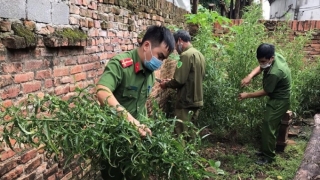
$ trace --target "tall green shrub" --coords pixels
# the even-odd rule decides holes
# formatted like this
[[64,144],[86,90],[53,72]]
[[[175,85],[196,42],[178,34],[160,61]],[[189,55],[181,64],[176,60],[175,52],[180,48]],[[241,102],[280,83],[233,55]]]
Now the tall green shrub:
[[[317,82],[315,77],[319,77],[314,66],[309,66],[305,64],[303,60],[305,55],[303,50],[310,37],[310,33],[307,33],[303,36],[298,36],[292,39],[290,35],[292,34],[287,22],[278,23],[274,31],[269,32],[260,20],[262,12],[260,6],[250,6],[245,12],[243,22],[239,25],[231,27],[227,25],[228,20],[221,21],[220,17],[213,19],[215,23],[219,19],[225,28],[229,29],[229,33],[216,37],[213,35],[210,22],[211,18],[203,18],[206,16],[211,17],[207,14],[215,12],[201,11],[196,15],[188,15],[187,19],[193,23],[197,22],[201,24],[198,33],[194,38],[193,44],[197,48],[206,56],[206,76],[204,84],[204,96],[205,104],[200,114],[199,121],[199,125],[210,125],[211,129],[215,131],[220,131],[227,135],[231,135],[239,139],[248,139],[248,134],[251,138],[255,136],[263,116],[265,104],[267,97],[251,99],[247,99],[242,101],[238,101],[238,94],[242,92],[252,92],[262,89],[262,75],[253,79],[250,86],[242,88],[240,86],[241,80],[249,74],[251,70],[259,65],[256,58],[256,50],[259,44],[264,43],[273,43],[276,47],[276,51],[285,57],[292,72],[292,94],[291,99],[292,103],[291,110],[300,113],[304,104],[301,103],[311,99],[316,99],[316,94],[320,92],[313,86],[307,85],[305,80],[306,76],[311,77],[313,83]],[[312,92],[312,96],[305,96],[305,92]],[[308,73],[310,69],[312,72]]]

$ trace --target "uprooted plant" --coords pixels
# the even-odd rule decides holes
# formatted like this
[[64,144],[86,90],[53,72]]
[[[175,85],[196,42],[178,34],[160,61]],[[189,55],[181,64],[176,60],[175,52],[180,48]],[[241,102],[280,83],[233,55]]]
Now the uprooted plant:
[[[224,173],[219,168],[220,162],[208,161],[198,154],[201,137],[197,136],[194,140],[184,144],[184,140],[183,135],[175,137],[172,132],[176,119],[168,119],[164,118],[164,114],[158,109],[154,109],[152,116],[153,120],[147,118],[143,123],[148,125],[153,130],[153,135],[145,138],[141,138],[136,128],[121,116],[116,115],[115,110],[106,106],[101,108],[93,94],[88,92],[87,89],[77,89],[75,96],[66,101],[54,95],[46,95],[42,98],[30,94],[27,100],[19,106],[14,106],[6,108],[1,113],[1,121],[0,125],[3,126],[3,133],[0,139],[10,145],[10,139],[15,139],[17,144],[31,144],[36,147],[42,146],[49,157],[62,157],[67,166],[76,155],[83,160],[91,159],[93,166],[98,167],[99,162],[102,160],[108,161],[111,166],[120,167],[124,173],[127,171],[138,172],[142,172],[146,178],[152,174],[159,179],[202,179],[206,177],[214,176],[214,174],[210,173],[205,170],[206,167],[213,166],[217,173]],[[195,128],[192,124],[188,124],[191,128],[199,134],[200,129]]]

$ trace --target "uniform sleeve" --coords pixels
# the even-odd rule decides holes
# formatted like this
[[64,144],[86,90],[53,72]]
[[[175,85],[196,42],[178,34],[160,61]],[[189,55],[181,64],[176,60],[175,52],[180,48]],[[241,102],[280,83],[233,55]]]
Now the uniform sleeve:
[[264,91],[268,93],[272,93],[274,90],[279,80],[279,79],[276,75],[272,74],[269,75],[264,79],[263,86]]
[[121,82],[123,75],[123,70],[120,64],[118,59],[111,59],[106,66],[104,72],[101,77],[98,83],[99,84],[107,87],[113,92],[118,86]]
[[193,54],[191,57],[185,55],[180,57],[180,62],[178,62],[174,75],[174,78],[170,81],[166,83],[166,87],[171,88],[178,88],[184,85],[186,82],[188,78],[189,72],[190,74],[191,64],[191,58],[194,58]]

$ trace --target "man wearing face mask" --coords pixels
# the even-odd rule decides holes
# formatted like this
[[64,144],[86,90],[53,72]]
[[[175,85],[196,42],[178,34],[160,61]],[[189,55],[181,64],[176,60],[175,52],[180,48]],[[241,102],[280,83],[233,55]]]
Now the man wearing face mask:
[[289,108],[290,104],[291,78],[291,73],[289,68],[283,56],[275,52],[275,48],[273,45],[264,43],[259,46],[257,50],[257,58],[260,65],[253,70],[250,74],[241,81],[242,86],[247,86],[250,82],[252,78],[259,74],[263,72],[263,89],[255,92],[249,93],[244,92],[239,94],[239,99],[242,100],[248,98],[253,98],[265,96],[269,96],[266,106],[265,111],[265,115],[262,126],[262,141],[261,152],[257,153],[261,157],[256,163],[261,165],[275,161],[275,155],[276,141],[278,134],[282,118]]
[[[170,30],[162,26],[150,26],[147,30],[142,40],[140,47],[131,51],[122,53],[115,56],[109,61],[96,87],[98,100],[102,105],[107,104],[115,109],[122,114],[125,113],[127,120],[137,127],[137,129],[142,137],[146,136],[147,134],[151,135],[151,130],[138,121],[147,116],[146,105],[147,98],[150,94],[155,81],[154,71],[160,68],[163,60],[167,58],[174,49],[174,39]],[[149,177],[133,176],[129,169],[125,175],[122,174],[121,169],[109,167],[106,161],[104,165],[108,167],[101,171],[102,177],[109,180],[116,179],[125,179],[138,180],[146,179]],[[107,173],[110,168],[111,174]]]
[[[168,88],[177,89],[177,94],[175,106],[175,115],[177,119],[184,121],[191,120],[192,123],[197,119],[200,109],[203,105],[203,79],[205,75],[205,59],[201,52],[194,48],[191,43],[191,37],[187,31],[183,30],[179,30],[173,34],[174,36],[176,44],[176,49],[180,56],[180,59],[177,64],[173,79],[166,81],[161,82],[160,87],[164,89]],[[182,123],[176,122],[175,133],[179,135],[183,132],[187,132],[188,130],[186,126]],[[192,139],[192,132],[188,132],[191,136]]]

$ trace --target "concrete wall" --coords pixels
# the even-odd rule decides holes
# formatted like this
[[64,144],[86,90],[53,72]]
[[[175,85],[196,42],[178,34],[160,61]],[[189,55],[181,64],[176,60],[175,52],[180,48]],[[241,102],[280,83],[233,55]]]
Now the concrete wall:
[[[188,12],[176,7],[171,3],[164,0],[150,0],[146,1],[128,0],[0,0],[0,93],[1,101],[4,106],[12,106],[24,100],[30,93],[42,96],[46,93],[56,94],[67,100],[72,95],[76,87],[85,87],[90,84],[96,83],[103,71],[106,62],[117,53],[134,49],[138,46],[138,35],[150,25],[170,24],[183,25],[183,15]],[[75,161],[68,167],[64,168],[61,164],[53,163],[45,157],[43,151],[31,148],[26,145],[21,148],[11,141],[16,151],[12,151],[6,143],[0,143],[0,180],[7,180],[17,179],[21,180],[62,179],[94,179],[98,177],[95,171],[90,171],[90,166],[83,171]],[[75,42],[53,36],[55,32],[64,28],[70,28],[79,29],[87,35],[87,39]],[[32,44],[27,44],[27,38],[18,36],[13,30],[13,26],[17,24],[23,26],[35,35],[36,41]],[[162,69],[156,72],[158,78],[171,78],[175,68],[175,61],[167,60]],[[166,93],[160,90],[157,83],[153,89],[152,96],[158,98],[166,99]],[[0,127],[0,136],[4,127]]]
[[271,4],[270,11],[270,19],[279,19],[283,20],[287,19],[292,20],[320,20],[320,1],[310,0],[276,0]]
[[69,24],[69,7],[66,3],[61,0],[41,0],[43,1],[35,0],[0,0],[0,17],[14,19],[27,19],[39,22],[46,23],[50,23],[59,25],[62,24]]

